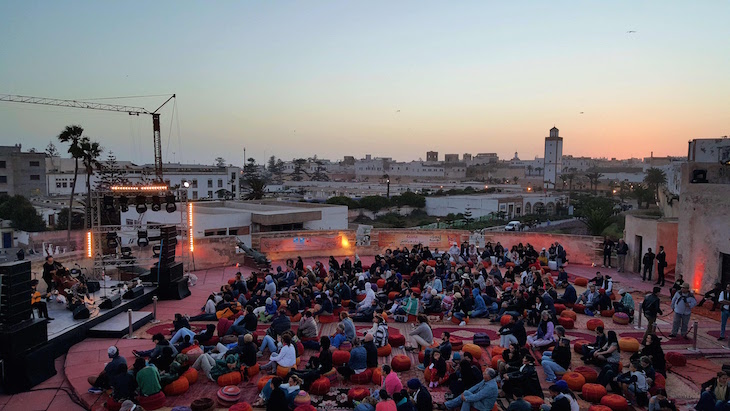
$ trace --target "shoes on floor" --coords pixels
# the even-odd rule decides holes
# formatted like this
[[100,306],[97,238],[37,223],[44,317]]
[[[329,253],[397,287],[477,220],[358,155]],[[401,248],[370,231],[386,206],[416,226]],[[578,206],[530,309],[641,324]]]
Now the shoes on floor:
[[460,327],[464,327],[466,324],[466,322],[464,321],[460,322],[459,325]]
[[417,367],[417,369],[423,371],[425,370],[425,366],[423,364],[419,364]]
[[718,341],[722,341],[725,340],[725,337],[721,337],[723,336],[717,338]]
[[668,337],[671,338],[675,338],[678,336],[675,334],[669,334]]

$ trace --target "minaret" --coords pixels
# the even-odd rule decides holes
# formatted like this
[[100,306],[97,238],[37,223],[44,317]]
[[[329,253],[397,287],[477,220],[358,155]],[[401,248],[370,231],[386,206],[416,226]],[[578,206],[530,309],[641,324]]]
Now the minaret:
[[559,175],[562,170],[562,162],[563,138],[559,136],[559,130],[554,126],[549,132],[549,137],[545,137],[544,162],[544,180],[543,187],[546,189],[555,189]]

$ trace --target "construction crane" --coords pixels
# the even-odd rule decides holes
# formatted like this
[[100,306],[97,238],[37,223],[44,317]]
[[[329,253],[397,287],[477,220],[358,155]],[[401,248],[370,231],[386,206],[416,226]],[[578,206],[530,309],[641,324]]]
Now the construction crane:
[[163,168],[161,142],[161,138],[160,115],[159,110],[171,100],[177,96],[174,94],[155,110],[151,112],[145,108],[128,106],[97,103],[84,101],[47,98],[14,95],[0,94],[0,101],[55,106],[106,111],[121,112],[125,112],[131,115],[139,116],[140,114],[151,115],[153,122],[153,137],[156,180],[160,183],[164,182],[163,175]]

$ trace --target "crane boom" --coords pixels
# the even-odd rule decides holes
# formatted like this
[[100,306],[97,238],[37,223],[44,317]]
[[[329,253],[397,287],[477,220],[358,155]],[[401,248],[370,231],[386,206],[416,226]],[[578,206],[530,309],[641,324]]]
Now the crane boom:
[[159,107],[153,112],[141,107],[118,105],[72,100],[24,96],[18,95],[0,94],[0,101],[43,105],[85,109],[117,112],[121,112],[139,116],[140,114],[151,115],[153,120],[153,139],[155,163],[155,172],[158,182],[163,182],[163,166],[162,159],[160,118],[159,110],[172,99],[176,97],[175,93],[170,97]]

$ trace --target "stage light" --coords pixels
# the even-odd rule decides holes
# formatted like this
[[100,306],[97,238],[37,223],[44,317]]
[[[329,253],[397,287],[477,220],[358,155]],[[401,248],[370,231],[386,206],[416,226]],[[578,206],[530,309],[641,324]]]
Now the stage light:
[[107,247],[110,248],[116,249],[117,248],[119,244],[117,234],[113,232],[109,232],[111,233],[107,233],[106,237],[107,239]]
[[192,202],[188,204],[188,214],[189,236],[189,249],[191,253],[194,251],[193,227],[193,204]]
[[108,213],[112,213],[115,212],[114,201],[114,196],[104,195],[103,198],[103,207],[104,211]]
[[152,185],[150,186],[112,186],[111,189],[113,191],[167,191],[169,186],[163,185]]
[[175,197],[173,194],[169,194],[165,196],[166,206],[165,204],[166,212],[171,213],[175,212],[177,208],[175,202]]
[[154,258],[158,258],[160,255],[161,249],[161,245],[153,245],[153,256]]
[[132,255],[132,251],[131,247],[122,247],[121,250],[122,257],[126,258],[130,258]]
[[136,197],[136,211],[140,214],[145,213],[147,210],[146,202],[146,198],[140,195]]
[[119,199],[119,204],[121,212],[127,212],[129,211],[128,198],[125,196],[121,196]]
[[186,180],[185,179],[182,183],[183,187],[185,188],[189,188],[190,186],[190,182]]
[[152,196],[152,201],[151,210],[155,212],[156,212],[160,211],[162,206],[161,205],[160,197],[158,196]]
[[90,258],[92,257],[92,251],[93,253],[92,246],[92,233],[93,232],[89,231],[86,233],[87,251],[87,257]]
[[137,243],[138,246],[143,248],[149,245],[148,233],[147,230],[139,230],[137,234],[138,234],[138,238]]

